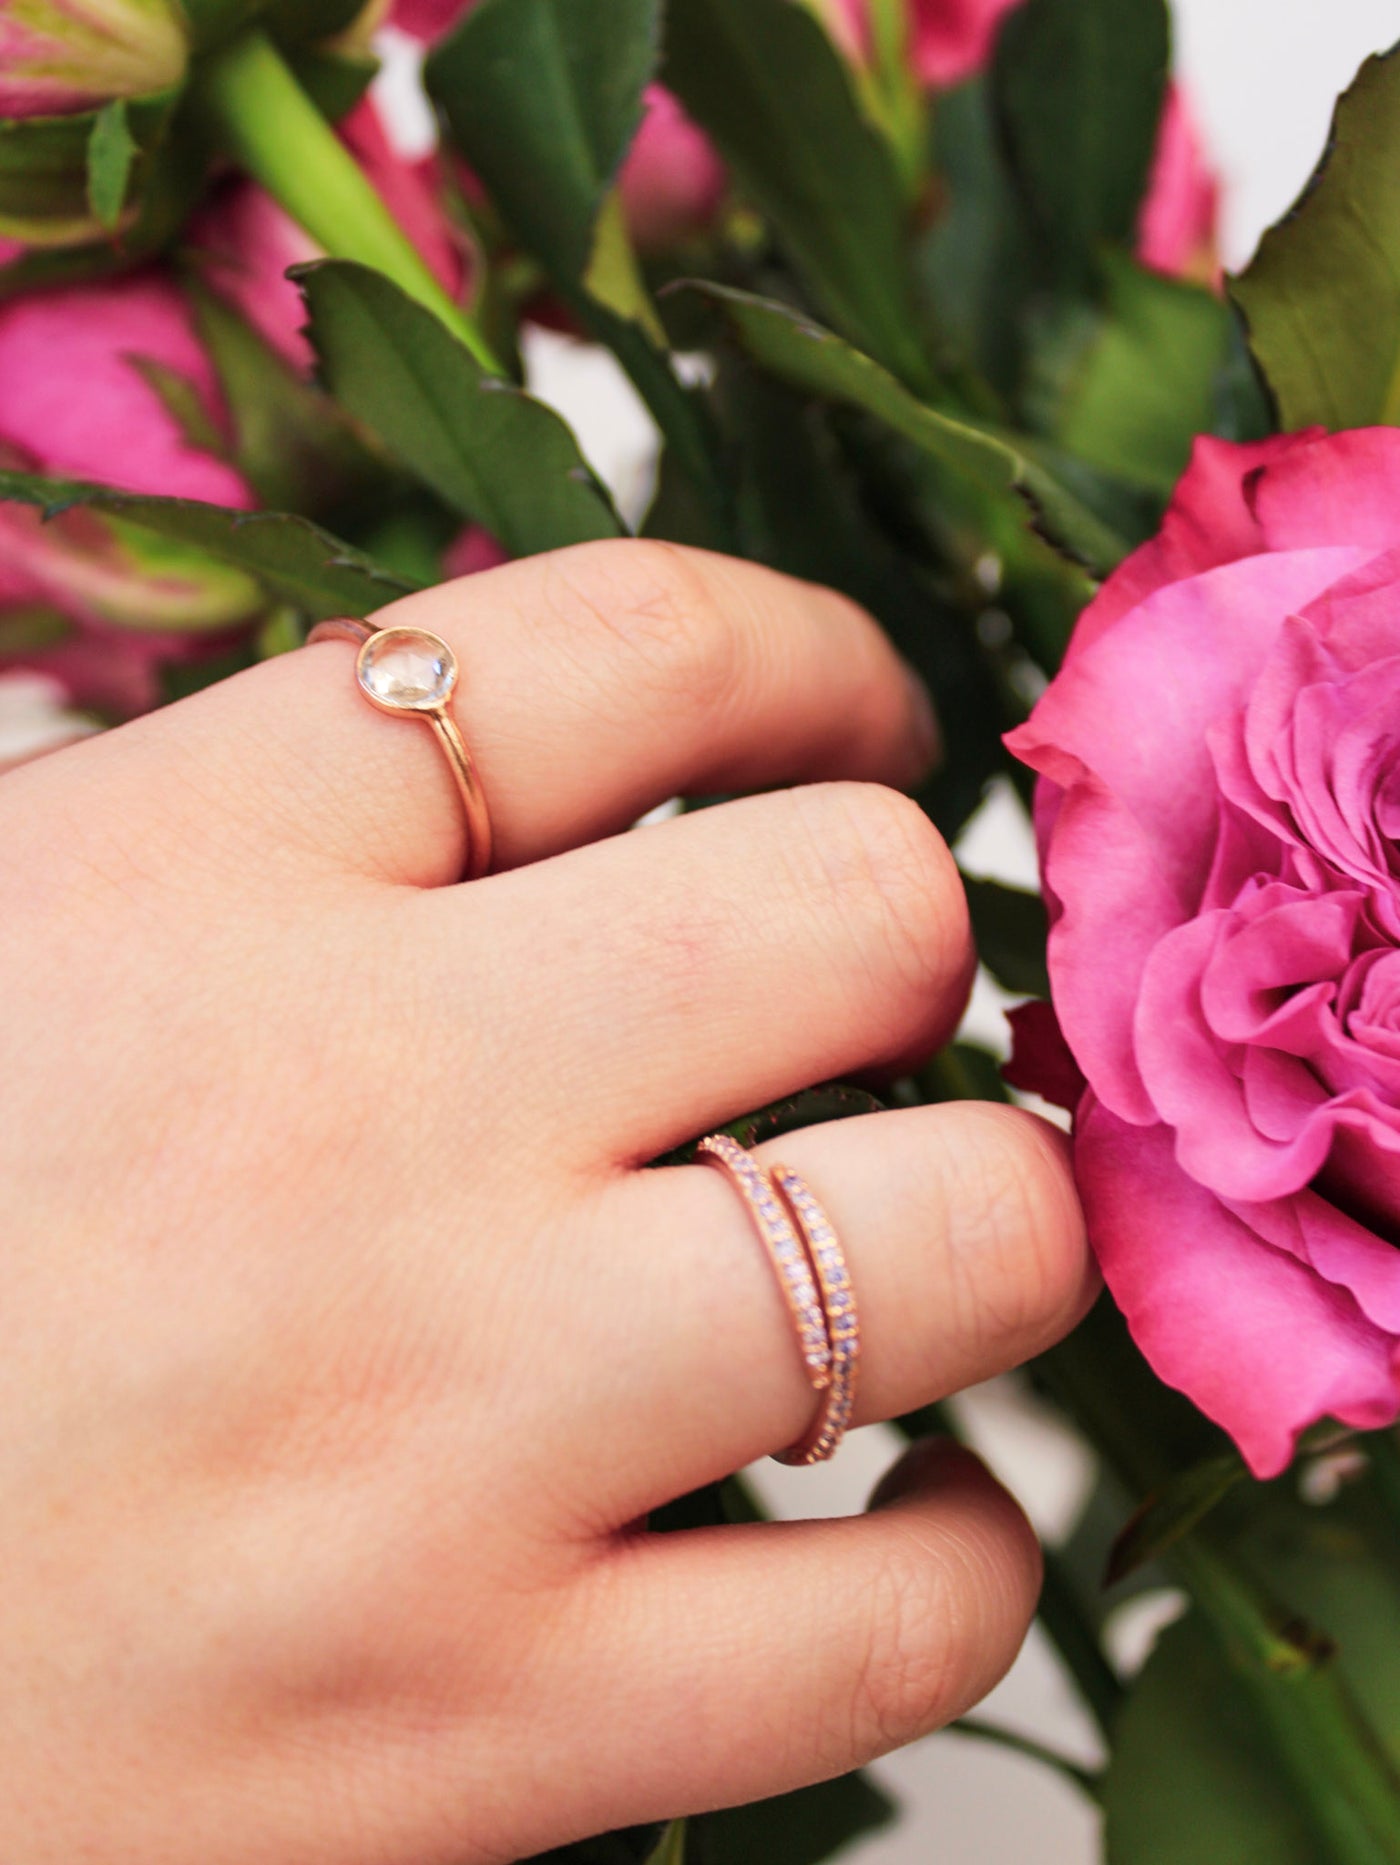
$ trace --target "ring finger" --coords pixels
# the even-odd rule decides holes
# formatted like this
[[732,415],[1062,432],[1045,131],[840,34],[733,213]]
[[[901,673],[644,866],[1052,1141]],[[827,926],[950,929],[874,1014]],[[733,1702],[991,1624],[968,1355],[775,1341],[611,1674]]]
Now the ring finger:
[[[1065,1148],[1057,1132],[1035,1116],[999,1104],[953,1103],[881,1113],[805,1129],[756,1149],[760,1164],[780,1160],[806,1178],[841,1238],[859,1309],[861,1348],[855,1424],[893,1418],[1021,1363],[1060,1338],[1083,1312],[1097,1287]],[[600,1386],[594,1401],[610,1422],[579,1491],[623,1520],[801,1438],[815,1408],[788,1310],[769,1260],[736,1191],[712,1168],[697,1165],[636,1172],[608,1185],[588,1224],[599,1232],[598,1248],[581,1247]]]

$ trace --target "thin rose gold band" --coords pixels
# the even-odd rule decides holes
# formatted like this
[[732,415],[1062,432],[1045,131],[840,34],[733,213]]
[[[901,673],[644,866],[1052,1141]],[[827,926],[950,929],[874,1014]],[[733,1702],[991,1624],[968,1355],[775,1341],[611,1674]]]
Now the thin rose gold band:
[[[449,645],[428,630],[404,628],[339,617],[316,623],[307,637],[307,645],[328,639],[346,639],[359,647],[356,666],[357,680],[366,697],[380,710],[418,717],[428,724],[445,752],[449,770],[463,807],[467,836],[467,850],[462,879],[475,880],[490,870],[492,851],[492,828],[489,810],[474,762],[450,708],[456,681],[456,659]],[[439,703],[396,703],[377,696],[366,679],[366,649],[376,638],[392,634],[411,636],[440,650],[446,670],[444,694]]]
[[768,1255],[791,1314],[808,1380],[821,1399],[808,1431],[796,1443],[775,1454],[777,1462],[807,1466],[828,1459],[837,1448],[849,1424],[853,1408],[860,1344],[856,1305],[846,1261],[833,1226],[803,1179],[789,1168],[776,1165],[767,1173],[750,1153],[729,1135],[715,1134],[699,1142],[696,1158],[721,1170],[738,1191]]

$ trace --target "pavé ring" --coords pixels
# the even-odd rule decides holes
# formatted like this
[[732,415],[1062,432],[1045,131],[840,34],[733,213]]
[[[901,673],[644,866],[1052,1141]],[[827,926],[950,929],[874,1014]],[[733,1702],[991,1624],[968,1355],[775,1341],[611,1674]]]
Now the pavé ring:
[[821,1399],[809,1429],[799,1441],[774,1455],[781,1463],[806,1465],[828,1460],[840,1443],[852,1416],[860,1345],[855,1299],[846,1262],[833,1226],[803,1179],[789,1168],[776,1164],[769,1173],[731,1136],[717,1133],[700,1141],[697,1160],[720,1168],[740,1195],[768,1255],[793,1320],[806,1375]]
[[364,621],[339,618],[318,622],[308,635],[308,645],[324,639],[345,639],[357,644],[356,680],[369,702],[387,713],[420,718],[430,726],[443,749],[463,806],[467,833],[467,850],[463,878],[471,881],[487,873],[491,864],[492,832],[489,811],[471,755],[453,716],[451,703],[458,676],[458,664],[452,648],[437,635],[415,626],[380,626]]

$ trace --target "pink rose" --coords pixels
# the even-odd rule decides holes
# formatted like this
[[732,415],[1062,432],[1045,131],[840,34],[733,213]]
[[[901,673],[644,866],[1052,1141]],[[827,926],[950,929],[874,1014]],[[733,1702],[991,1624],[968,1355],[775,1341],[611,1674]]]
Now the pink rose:
[[[192,444],[138,364],[149,361],[183,381],[217,432],[227,421],[213,366],[199,342],[187,304],[171,275],[153,268],[123,278],[29,295],[0,305],[0,464],[45,475],[96,480],[128,491],[185,496],[246,509],[256,501],[240,474],[226,462]],[[252,580],[187,548],[167,544],[78,507],[45,525],[31,507],[0,503],[0,665],[47,670],[78,703],[127,714],[154,703],[160,664],[198,651],[198,636],[221,636],[257,617],[265,604]]]
[[[299,292],[285,274],[289,267],[325,256],[320,248],[265,191],[243,178],[231,177],[198,214],[186,232],[186,245],[200,258],[203,276],[295,368],[308,368],[312,359],[302,331],[306,313]],[[439,282],[454,300],[461,298],[467,283],[467,246],[441,205],[441,178],[436,161],[409,162],[394,151],[372,102],[366,97],[338,124],[338,132],[399,224],[418,249]]]
[[618,176],[623,210],[634,244],[643,253],[665,252],[698,235],[714,223],[727,191],[727,174],[712,145],[671,94],[659,85],[649,85],[645,94],[645,115]]
[[[1036,818],[1051,929],[1049,964],[1059,1022],[1086,1083],[1076,1111],[1076,1165],[1093,1239],[1109,1285],[1147,1359],[1232,1435],[1260,1477],[1284,1468],[1299,1430],[1326,1415],[1363,1429],[1392,1421],[1400,1402],[1400,430],[1382,428],[1334,435],[1300,434],[1244,447],[1202,439],[1159,536],[1124,563],[1083,616],[1062,669],[1010,747],[1040,774]],[[1017,1079],[1034,1086],[1053,1052],[1031,1028]]]

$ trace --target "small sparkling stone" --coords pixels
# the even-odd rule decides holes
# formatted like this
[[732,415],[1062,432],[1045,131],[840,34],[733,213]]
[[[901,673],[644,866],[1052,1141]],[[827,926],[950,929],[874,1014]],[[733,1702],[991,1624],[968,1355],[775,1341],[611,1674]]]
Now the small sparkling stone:
[[359,661],[359,679],[368,694],[382,704],[411,711],[440,707],[451,694],[456,674],[455,661],[443,642],[423,631],[406,628],[391,628],[374,635],[364,644]]

